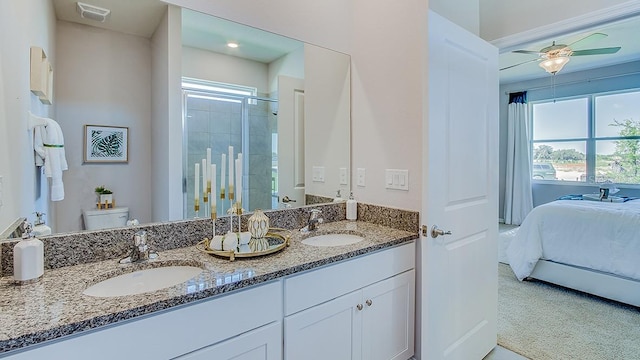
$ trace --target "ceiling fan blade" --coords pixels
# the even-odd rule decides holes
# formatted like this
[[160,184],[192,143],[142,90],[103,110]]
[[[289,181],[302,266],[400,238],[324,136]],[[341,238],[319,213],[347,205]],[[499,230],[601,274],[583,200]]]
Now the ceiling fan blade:
[[593,33],[566,46],[574,48],[588,45],[589,43],[606,38],[609,35],[607,35],[603,33]]
[[528,63],[532,62],[536,62],[540,60],[541,59],[534,59],[519,63],[509,66],[499,69],[500,71],[503,70],[511,68]]
[[622,48],[620,47],[610,47],[608,48],[603,48],[589,49],[573,51],[571,56],[597,55],[606,54],[612,54],[617,52]]
[[539,55],[542,54],[538,51],[520,50],[511,51],[514,53],[531,54]]

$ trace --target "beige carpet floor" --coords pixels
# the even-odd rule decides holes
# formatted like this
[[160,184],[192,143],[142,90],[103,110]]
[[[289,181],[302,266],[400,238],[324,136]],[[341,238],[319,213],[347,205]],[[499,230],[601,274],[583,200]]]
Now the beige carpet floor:
[[629,306],[537,281],[518,282],[508,265],[499,264],[498,326],[498,344],[533,360],[559,359],[602,360],[640,359],[640,308]]

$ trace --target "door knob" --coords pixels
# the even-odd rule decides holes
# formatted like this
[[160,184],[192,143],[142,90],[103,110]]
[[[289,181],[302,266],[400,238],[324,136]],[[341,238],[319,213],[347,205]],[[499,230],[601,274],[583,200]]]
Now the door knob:
[[361,304],[357,304],[356,307],[358,310],[362,310],[363,309],[363,305]]
[[369,306],[373,305],[372,304],[372,300],[368,299],[367,301],[366,299],[366,304]]
[[432,238],[436,238],[440,235],[451,235],[451,231],[445,231],[438,228],[437,225],[433,225],[431,229],[431,234]]
[[291,199],[287,196],[284,196],[282,200],[283,203],[296,202],[296,200],[295,199]]

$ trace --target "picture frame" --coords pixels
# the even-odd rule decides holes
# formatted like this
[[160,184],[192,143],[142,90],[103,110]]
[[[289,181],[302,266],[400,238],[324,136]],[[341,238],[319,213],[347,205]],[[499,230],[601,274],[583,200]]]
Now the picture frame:
[[84,125],[84,152],[83,163],[128,163],[128,127],[92,125]]

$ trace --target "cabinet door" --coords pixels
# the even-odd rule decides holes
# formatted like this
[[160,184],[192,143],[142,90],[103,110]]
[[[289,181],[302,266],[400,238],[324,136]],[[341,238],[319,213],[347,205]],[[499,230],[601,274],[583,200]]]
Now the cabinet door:
[[220,360],[224,359],[243,360],[278,360],[282,358],[282,322],[276,322],[214,345],[209,346],[182,356],[175,358],[181,360]]
[[414,270],[406,272],[371,285],[362,290],[364,306],[362,313],[362,326],[363,332],[362,339],[362,359],[373,360],[407,359],[414,355],[414,335],[415,293]]
[[357,306],[362,303],[361,291],[356,291],[287,317],[284,321],[284,335],[285,341],[284,346],[285,360],[296,360],[303,359],[307,360],[348,359],[360,359],[362,338],[361,323],[362,311],[358,310]]

